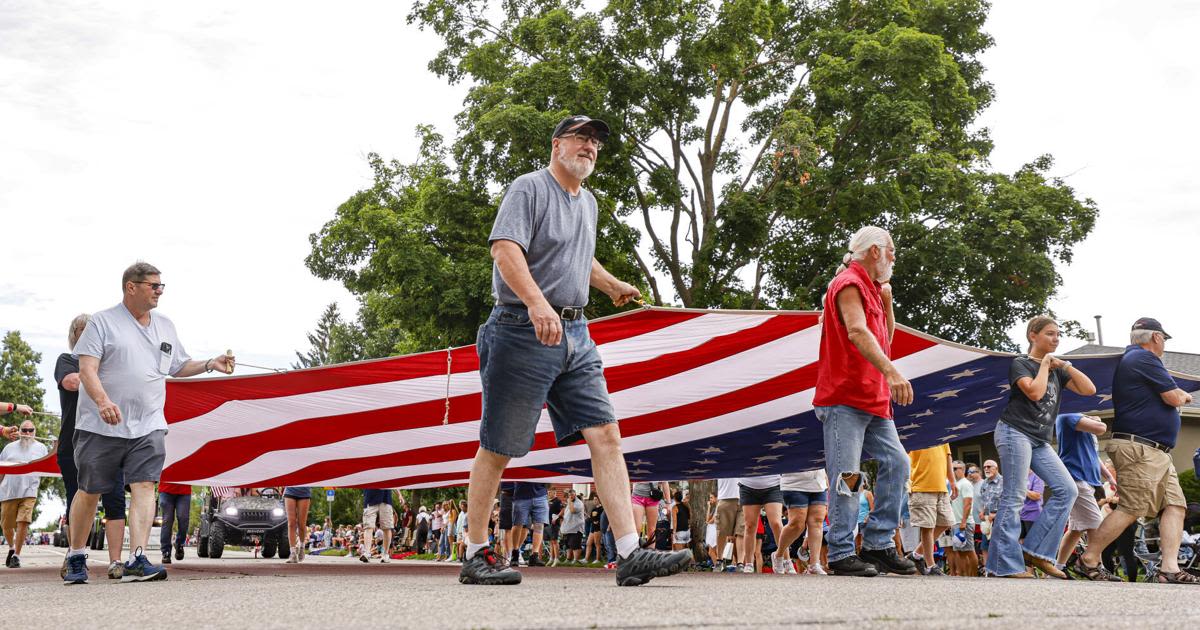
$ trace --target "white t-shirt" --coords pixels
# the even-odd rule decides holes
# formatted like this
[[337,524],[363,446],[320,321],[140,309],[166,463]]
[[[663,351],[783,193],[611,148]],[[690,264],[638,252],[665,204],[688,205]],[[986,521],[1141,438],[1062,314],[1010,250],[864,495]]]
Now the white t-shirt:
[[775,487],[780,485],[780,475],[776,474],[774,475],[768,475],[749,477],[743,477],[738,480],[739,484],[754,489],[765,489]]
[[825,469],[816,469],[816,470],[794,473],[788,473],[781,475],[781,490],[785,491],[814,492],[824,492],[828,490],[828,479]]
[[[951,502],[951,506],[954,516],[956,524],[962,523],[964,503],[965,498],[975,498],[974,487],[970,480],[964,477],[956,481],[958,492],[958,497]],[[974,524],[974,508],[972,508],[971,513],[967,515],[967,524],[970,525]]]
[[167,317],[151,311],[149,325],[143,327],[122,303],[94,314],[74,348],[74,354],[81,356],[91,356],[100,359],[98,375],[105,392],[121,411],[122,421],[114,426],[101,420],[97,406],[81,382],[75,429],[107,436],[131,439],[142,437],[154,431],[168,429],[164,414],[166,376],[175,374],[191,359],[178,339],[174,325]]
[[[25,498],[37,498],[40,476],[32,474],[23,475],[5,475],[0,485],[0,501],[6,501]],[[0,453],[0,462],[26,463],[45,456],[48,452],[46,446],[36,440],[30,440],[28,445],[23,444],[24,440],[17,440],[5,446]],[[0,475],[4,469],[0,467]]]
[[718,500],[732,499],[736,500],[740,498],[740,493],[738,487],[738,479],[734,478],[727,479],[717,479],[718,489]]

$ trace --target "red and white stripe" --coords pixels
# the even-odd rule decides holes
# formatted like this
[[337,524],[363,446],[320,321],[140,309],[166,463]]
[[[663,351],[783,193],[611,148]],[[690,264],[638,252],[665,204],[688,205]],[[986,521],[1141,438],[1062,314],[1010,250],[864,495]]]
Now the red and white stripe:
[[[197,485],[417,487],[464,483],[477,446],[481,403],[478,363],[474,347],[452,349],[449,379],[445,351],[268,375],[213,379],[172,380],[168,383],[166,480]],[[604,361],[606,377],[627,454],[734,432],[811,409],[820,331],[815,312],[739,312],[644,309],[592,322],[589,328]],[[893,356],[909,379],[978,358],[982,351],[942,344],[922,335],[899,330]],[[548,417],[543,410],[532,452],[513,461],[505,477],[580,482],[588,479],[539,468],[587,458],[585,445],[556,446]],[[448,379],[450,396],[449,423],[443,424]]]

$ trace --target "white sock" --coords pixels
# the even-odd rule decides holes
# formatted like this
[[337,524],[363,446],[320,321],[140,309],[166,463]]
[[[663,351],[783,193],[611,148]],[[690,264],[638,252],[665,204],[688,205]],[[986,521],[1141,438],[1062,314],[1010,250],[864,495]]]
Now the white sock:
[[483,543],[477,544],[472,542],[468,542],[466,550],[466,557],[471,558],[481,549],[488,547],[488,543]]
[[638,537],[636,533],[631,533],[616,539],[616,544],[618,555],[622,558],[626,558],[638,549]]
[[73,549],[73,548],[69,550],[67,555],[70,556],[77,555],[81,555],[85,554],[85,548]]

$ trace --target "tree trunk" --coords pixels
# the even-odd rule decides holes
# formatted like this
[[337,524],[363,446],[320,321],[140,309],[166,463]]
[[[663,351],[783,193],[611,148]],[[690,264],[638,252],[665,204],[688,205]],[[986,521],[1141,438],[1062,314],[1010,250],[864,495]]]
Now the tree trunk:
[[689,526],[692,534],[692,542],[691,547],[696,562],[703,562],[707,557],[707,553],[704,547],[704,543],[707,526],[708,496],[716,490],[716,482],[713,480],[689,481],[689,496],[688,505],[691,513]]

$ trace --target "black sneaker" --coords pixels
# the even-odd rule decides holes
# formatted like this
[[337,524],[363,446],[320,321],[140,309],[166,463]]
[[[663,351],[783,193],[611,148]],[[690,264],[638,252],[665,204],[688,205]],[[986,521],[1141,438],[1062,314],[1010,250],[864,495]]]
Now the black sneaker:
[[185,556],[183,547],[177,547],[175,551],[175,560],[179,560],[179,561],[183,560]]
[[366,555],[359,554],[359,560],[363,563],[368,563],[369,561]]
[[165,565],[172,564],[171,554],[168,552],[162,555],[161,564]]
[[527,562],[527,566],[532,567],[542,567],[546,566],[544,562],[540,557],[540,555],[531,555]]
[[905,558],[914,564],[919,575],[923,575],[926,573],[927,569],[923,558],[918,558],[911,552],[905,555]]
[[520,584],[522,578],[520,572],[504,563],[490,548],[484,547],[478,551],[464,563],[460,572],[459,581],[463,584],[508,585]]
[[935,565],[932,567],[928,568],[924,575],[932,577],[946,577],[946,575],[939,565]]
[[834,561],[828,563],[828,568],[835,575],[841,575],[861,577],[874,577],[878,575],[878,571],[874,565],[864,561],[856,555],[853,554],[844,558]]
[[13,568],[13,559],[15,556],[15,552],[13,549],[9,549],[6,558],[5,566],[8,568]]
[[648,582],[655,577],[664,577],[681,572],[692,562],[692,552],[686,549],[673,552],[661,551],[646,549],[637,549],[625,558],[619,558],[617,562],[616,582],[620,586],[638,586]]
[[899,575],[913,575],[918,573],[915,563],[899,556],[894,548],[876,550],[863,549],[858,556],[864,561],[873,564],[876,568],[879,574],[893,573]]
[[509,565],[513,567],[520,567],[520,554],[519,550],[513,550],[510,555],[511,555],[511,559],[509,561]]
[[11,560],[9,566],[11,568],[21,568],[20,558],[15,554],[11,556]]

